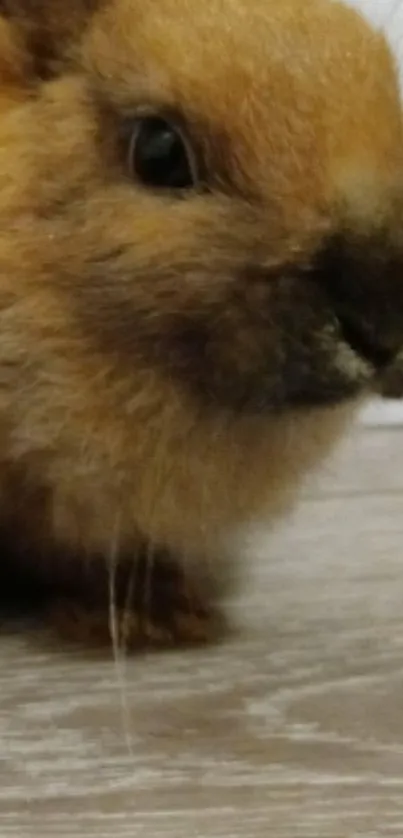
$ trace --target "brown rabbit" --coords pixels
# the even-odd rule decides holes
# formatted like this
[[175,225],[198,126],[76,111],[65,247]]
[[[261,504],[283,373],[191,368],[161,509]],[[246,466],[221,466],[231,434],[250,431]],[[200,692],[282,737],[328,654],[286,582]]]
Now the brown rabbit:
[[0,133],[0,482],[3,566],[17,569],[21,579],[38,577],[76,604],[77,632],[92,624],[107,635],[109,596],[126,616],[120,627],[127,643],[192,640],[209,633],[208,584],[234,575],[224,547],[240,525],[282,512],[306,470],[325,454],[359,401],[376,387],[403,343],[402,126],[395,68],[385,42],[353,11],[331,0],[209,0],[162,0],[71,3],[66,20],[66,3],[2,0],[4,37]]

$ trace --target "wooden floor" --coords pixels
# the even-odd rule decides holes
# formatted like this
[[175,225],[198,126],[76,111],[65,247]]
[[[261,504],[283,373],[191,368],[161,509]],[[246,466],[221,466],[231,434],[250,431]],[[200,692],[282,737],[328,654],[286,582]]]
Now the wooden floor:
[[0,838],[217,838],[381,838],[403,836],[403,431],[398,424],[387,428],[361,427],[341,448],[324,477],[309,487],[294,517],[269,539],[260,533],[246,548],[251,581],[235,611],[239,633],[220,647],[197,653],[153,656],[131,660],[119,679],[113,663],[50,649],[41,631],[17,628],[0,639]]

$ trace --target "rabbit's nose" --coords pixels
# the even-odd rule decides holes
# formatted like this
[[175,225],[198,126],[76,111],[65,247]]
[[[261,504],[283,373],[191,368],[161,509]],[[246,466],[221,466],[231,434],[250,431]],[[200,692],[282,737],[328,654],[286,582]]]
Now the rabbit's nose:
[[367,236],[345,233],[332,236],[323,248],[315,261],[311,276],[322,287],[331,303],[346,341],[378,370],[390,364],[403,346],[403,247],[391,241],[388,232],[378,232]]

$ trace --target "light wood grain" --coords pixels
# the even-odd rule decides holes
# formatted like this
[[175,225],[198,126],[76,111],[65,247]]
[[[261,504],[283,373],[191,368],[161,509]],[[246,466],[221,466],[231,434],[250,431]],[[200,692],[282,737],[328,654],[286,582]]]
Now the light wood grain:
[[296,513],[274,533],[254,533],[244,548],[248,585],[233,608],[238,634],[221,646],[204,651],[133,658],[119,678],[113,663],[53,648],[38,627],[5,624],[0,646],[0,838],[197,838],[384,838],[403,835],[403,428],[362,428],[344,444],[319,478],[311,479]]

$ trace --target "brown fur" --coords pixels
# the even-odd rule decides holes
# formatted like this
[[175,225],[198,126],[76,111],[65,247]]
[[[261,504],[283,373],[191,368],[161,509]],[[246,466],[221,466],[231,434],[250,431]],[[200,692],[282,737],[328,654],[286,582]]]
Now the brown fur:
[[[378,380],[380,369],[350,347],[337,315],[385,358],[397,351],[403,340],[403,277],[401,269],[402,127],[394,64],[381,37],[372,33],[358,15],[338,3],[325,0],[212,0],[204,5],[187,0],[112,1],[91,18],[77,4],[82,41],[70,35],[69,60],[51,82],[16,87],[4,77],[0,131],[0,493],[3,533],[26,564],[49,579],[74,579],[87,558],[102,563],[163,547],[197,573],[214,573],[223,538],[256,517],[278,515],[307,468],[324,455],[360,396]],[[204,163],[205,188],[181,201],[149,192],[128,178],[121,146],[121,128],[128,116],[144,105],[181,115]],[[28,4],[9,2],[8,14],[23,42],[19,9],[24,11],[25,29],[33,25]],[[65,32],[52,25],[54,55],[64,54]],[[14,55],[17,77],[31,53]]]
[[90,18],[93,11],[100,7],[103,0],[73,0],[67,3],[62,0],[0,0],[0,13],[18,29],[20,38],[24,40],[31,59],[31,70],[34,77],[45,78],[58,73],[68,58],[71,46],[81,35]]

